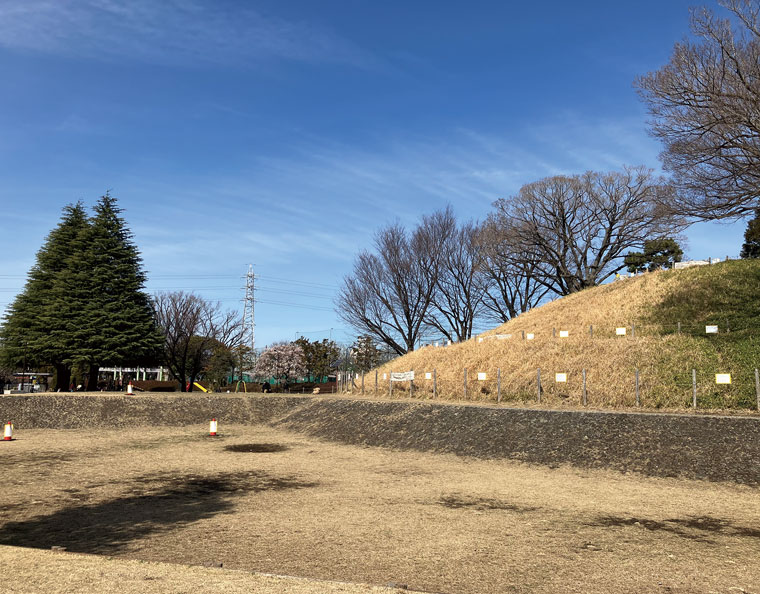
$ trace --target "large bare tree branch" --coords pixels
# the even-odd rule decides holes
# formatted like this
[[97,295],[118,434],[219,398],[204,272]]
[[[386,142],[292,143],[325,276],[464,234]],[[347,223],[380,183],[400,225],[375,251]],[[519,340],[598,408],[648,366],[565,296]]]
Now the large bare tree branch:
[[436,284],[436,289],[427,318],[426,323],[452,341],[462,341],[471,338],[475,321],[483,307],[483,299],[486,283],[481,267],[481,258],[476,241],[477,226],[470,222],[459,225],[450,209],[446,209],[443,213],[437,239],[440,252],[440,270]]
[[498,238],[502,251],[521,274],[531,274],[530,278],[552,292],[563,295],[596,285],[624,267],[622,260],[625,251],[642,246],[645,240],[672,235],[685,225],[684,220],[662,205],[672,202],[673,189],[646,168],[625,168],[623,172],[599,173],[591,172],[578,176],[554,176],[523,186],[518,195],[495,202],[496,211],[489,220],[492,236]]
[[448,211],[442,211],[423,217],[421,222],[411,233],[399,224],[391,225],[380,230],[375,237],[375,253],[361,252],[355,261],[353,274],[347,276],[336,302],[337,311],[341,318],[362,333],[368,333],[376,337],[398,354],[403,354],[414,349],[418,341],[433,298],[440,270],[440,237],[445,233]]
[[477,232],[477,244],[480,255],[481,274],[484,278],[483,306],[487,317],[503,323],[540,304],[551,291],[544,282],[539,282],[538,277],[541,272],[532,255],[524,251],[520,251],[499,221],[498,215],[492,214]]
[[685,40],[676,44],[669,62],[659,70],[638,78],[635,83],[650,112],[652,134],[663,142],[665,148],[661,156],[665,169],[671,173],[679,191],[670,206],[683,213],[701,219],[738,218],[753,212],[760,198],[760,5],[755,0],[724,0],[720,3],[734,18],[736,29],[728,19],[719,19],[708,9],[693,10],[691,19],[692,31],[699,41]]

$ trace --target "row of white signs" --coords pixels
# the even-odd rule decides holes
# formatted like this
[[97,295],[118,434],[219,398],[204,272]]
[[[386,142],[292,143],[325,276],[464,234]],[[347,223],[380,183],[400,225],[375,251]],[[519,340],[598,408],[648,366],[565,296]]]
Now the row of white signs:
[[[484,341],[485,339],[494,338],[501,340],[511,338],[512,334],[497,334],[478,338],[479,343]],[[718,334],[718,325],[707,325],[705,328],[705,334]],[[614,330],[617,336],[627,336],[627,327],[618,327]],[[569,338],[569,330],[559,330],[559,338]],[[535,340],[535,333],[526,333],[525,336],[526,340]]]
[[[409,371],[407,372],[392,372],[391,374],[390,381],[410,381],[415,379],[415,371]],[[477,379],[480,381],[485,381],[487,378],[487,374],[483,372],[477,372]],[[427,381],[433,379],[433,374],[430,372],[425,372],[424,377]],[[383,381],[388,379],[387,373],[383,373]]]
[[[410,381],[415,379],[414,371],[410,371],[406,372],[391,372],[391,381]],[[717,373],[715,376],[715,384],[731,384],[731,373]],[[555,373],[555,383],[566,383],[568,380],[568,373]],[[483,381],[487,380],[487,373],[483,372],[477,372],[477,381]],[[432,372],[425,372],[424,376],[426,380],[432,379]],[[382,375],[384,380],[388,379],[387,372]]]

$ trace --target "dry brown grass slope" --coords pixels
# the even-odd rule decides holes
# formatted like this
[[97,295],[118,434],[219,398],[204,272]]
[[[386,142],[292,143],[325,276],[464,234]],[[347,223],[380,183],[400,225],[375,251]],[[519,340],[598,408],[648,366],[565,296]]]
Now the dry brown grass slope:
[[[582,405],[584,369],[589,407],[627,407],[636,405],[636,373],[638,369],[640,403],[644,408],[679,409],[691,407],[693,393],[692,368],[697,370],[697,408],[748,410],[756,407],[754,368],[760,366],[760,304],[755,296],[760,294],[760,261],[732,261],[711,266],[644,274],[586,290],[542,305],[466,342],[446,347],[426,346],[378,368],[378,395],[388,395],[389,381],[382,376],[391,372],[415,370],[414,397],[432,398],[434,381],[425,377],[435,371],[439,398],[494,402],[497,398],[497,370],[501,370],[501,402],[527,404],[536,402],[538,395],[538,372],[540,368],[543,406]],[[732,373],[731,386],[715,384],[715,373]],[[408,383],[393,384],[394,396],[410,396]],[[719,335],[705,335],[705,324],[719,325]],[[365,381],[367,391],[374,393],[374,372]],[[557,373],[567,374],[567,382],[555,382]],[[626,336],[615,335],[618,327],[626,327]],[[464,368],[467,372],[467,392],[464,396]],[[478,373],[486,373],[486,380],[478,380]]]

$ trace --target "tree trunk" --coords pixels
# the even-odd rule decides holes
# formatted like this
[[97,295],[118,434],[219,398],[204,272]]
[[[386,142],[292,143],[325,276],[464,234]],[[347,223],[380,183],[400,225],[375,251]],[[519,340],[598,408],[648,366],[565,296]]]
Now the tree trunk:
[[55,381],[52,387],[53,390],[58,390],[67,391],[69,388],[71,380],[71,370],[66,364],[59,363],[55,365]]
[[89,367],[88,379],[86,387],[86,391],[97,391],[98,389],[99,365],[94,364]]

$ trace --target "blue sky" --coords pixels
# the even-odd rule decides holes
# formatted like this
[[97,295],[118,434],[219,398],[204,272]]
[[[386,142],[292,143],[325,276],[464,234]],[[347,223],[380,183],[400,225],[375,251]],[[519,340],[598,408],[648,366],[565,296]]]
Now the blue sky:
[[[191,289],[230,308],[241,308],[243,276],[251,262],[258,276],[256,346],[303,335],[349,341],[353,334],[332,312],[332,300],[357,251],[370,245],[375,229],[396,220],[412,225],[424,214],[450,203],[461,218],[484,219],[495,199],[512,194],[524,184],[549,175],[618,168],[624,164],[658,167],[659,144],[647,135],[645,110],[632,87],[633,78],[666,63],[674,43],[688,34],[688,0],[540,2],[352,1],[70,0],[3,0],[0,4],[0,196],[3,216],[0,244],[0,309],[21,289],[36,252],[66,204],[80,199],[91,206],[107,189],[118,198],[144,258],[149,290]],[[746,223],[700,224],[687,231],[687,254],[695,258],[737,256]]]

